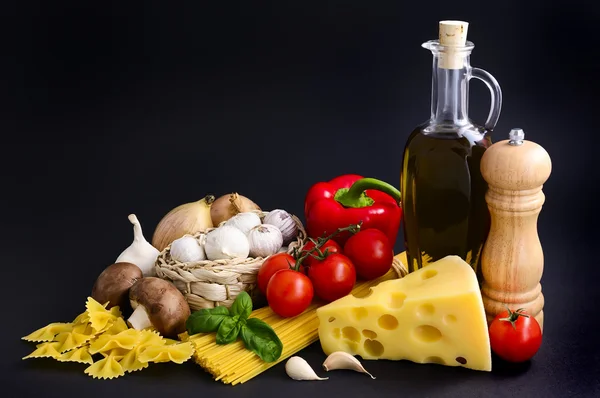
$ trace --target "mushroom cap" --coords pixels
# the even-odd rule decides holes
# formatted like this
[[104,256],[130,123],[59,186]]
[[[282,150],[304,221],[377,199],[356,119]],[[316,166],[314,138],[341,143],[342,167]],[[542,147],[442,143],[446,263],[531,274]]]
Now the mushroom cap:
[[157,330],[161,334],[166,337],[175,337],[186,330],[185,324],[191,313],[189,306],[182,293],[171,283],[163,279],[156,277],[145,277],[140,279],[133,285],[129,291],[129,298],[134,308],[138,305],[144,306],[151,323]]
[[138,266],[132,263],[126,262],[117,262],[107,267],[98,277],[92,289],[91,297],[102,304],[108,303],[107,309],[116,306],[122,307],[127,304],[128,292],[135,282],[143,277],[142,272]]

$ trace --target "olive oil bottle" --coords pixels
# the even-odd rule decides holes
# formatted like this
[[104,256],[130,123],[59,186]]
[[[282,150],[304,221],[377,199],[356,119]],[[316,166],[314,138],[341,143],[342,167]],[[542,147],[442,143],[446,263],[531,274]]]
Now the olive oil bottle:
[[[441,21],[439,25],[439,39],[426,42],[422,46],[431,51],[433,55],[431,115],[429,120],[415,128],[408,138],[404,149],[401,174],[401,191],[404,216],[403,223],[409,273],[448,255],[458,255],[471,265],[480,277],[480,255],[490,228],[490,217],[485,198],[487,185],[481,174],[480,162],[484,152],[491,144],[490,134],[498,120],[501,108],[502,94],[496,79],[484,70],[470,66],[470,55],[474,45],[466,39],[468,23],[460,21]],[[478,125],[468,118],[469,91],[468,87],[470,78],[481,79],[491,91],[491,109],[487,120],[483,126]]]

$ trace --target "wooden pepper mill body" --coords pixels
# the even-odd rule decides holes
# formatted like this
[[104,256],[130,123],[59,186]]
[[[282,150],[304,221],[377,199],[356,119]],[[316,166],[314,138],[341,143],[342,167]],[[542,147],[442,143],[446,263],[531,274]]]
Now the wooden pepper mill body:
[[524,139],[524,132],[520,129],[512,129],[508,139],[494,144],[486,150],[481,162],[482,175],[488,184],[486,198],[491,218],[490,232],[483,249],[481,261],[483,280],[481,291],[488,323],[500,312],[508,307],[512,310],[523,308],[538,321],[543,330],[543,312],[544,300],[540,281],[543,273],[544,259],[543,252],[537,229],[537,220],[545,199],[542,187],[551,174],[551,161],[549,155],[540,145]]

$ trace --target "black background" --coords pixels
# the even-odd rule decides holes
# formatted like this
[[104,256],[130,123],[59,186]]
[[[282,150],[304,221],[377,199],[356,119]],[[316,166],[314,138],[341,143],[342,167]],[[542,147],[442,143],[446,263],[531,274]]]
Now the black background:
[[[599,300],[596,217],[598,110],[598,7],[591,1],[524,2],[348,1],[147,2],[4,2],[0,8],[2,17],[1,191],[2,293],[2,380],[7,396],[304,396],[504,396],[600,396],[597,304]],[[398,186],[402,148],[412,128],[429,117],[431,54],[419,45],[437,36],[437,23],[444,18],[470,21],[469,37],[475,44],[471,65],[486,69],[498,79],[504,94],[503,110],[492,139],[503,140],[512,126],[524,128],[528,138],[544,146],[553,160],[553,172],[544,189],[547,198],[538,223],[546,260],[542,282],[546,300],[544,344],[532,362],[512,368],[495,361],[492,373],[406,362],[376,361],[364,364],[378,379],[346,371],[335,372],[324,382],[294,382],[286,377],[282,363],[242,386],[232,387],[215,382],[196,364],[160,364],[112,381],[96,381],[83,373],[85,365],[61,363],[48,359],[20,360],[35,347],[19,338],[52,321],[69,321],[82,311],[96,276],[132,241],[128,213],[137,213],[148,239],[162,216],[173,207],[212,194],[240,191],[266,209],[281,208],[302,216],[304,194],[312,183],[349,172],[380,178]],[[471,81],[470,116],[481,123],[487,115],[490,94],[482,83]],[[301,353],[318,371],[324,357],[317,343]],[[401,234],[395,248],[403,250]]]

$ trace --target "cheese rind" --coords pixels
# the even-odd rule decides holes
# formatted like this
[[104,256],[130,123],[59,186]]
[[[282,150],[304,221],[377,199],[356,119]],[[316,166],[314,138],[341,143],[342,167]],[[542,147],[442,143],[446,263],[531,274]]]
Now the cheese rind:
[[328,355],[336,351],[343,351],[369,359],[407,360],[418,363],[434,363],[450,366],[460,366],[474,370],[491,371],[491,354],[487,323],[477,278],[472,268],[458,256],[447,256],[399,279],[382,282],[371,290],[371,295],[361,298],[348,295],[316,310],[319,321],[319,337],[323,351]]

